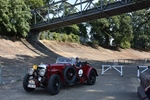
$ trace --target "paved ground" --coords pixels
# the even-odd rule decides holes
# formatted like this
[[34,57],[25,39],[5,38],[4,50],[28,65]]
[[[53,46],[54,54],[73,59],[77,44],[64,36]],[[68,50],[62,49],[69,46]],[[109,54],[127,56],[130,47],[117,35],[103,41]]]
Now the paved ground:
[[49,94],[47,90],[43,89],[37,89],[34,91],[30,93],[25,92],[22,86],[22,81],[19,81],[11,84],[1,85],[0,86],[0,99],[3,100],[139,100],[138,96],[137,95],[137,87],[139,86],[139,82],[136,76],[136,72],[137,70],[135,66],[131,67],[132,66],[125,66],[123,70],[124,70],[124,73],[122,77],[121,77],[119,73],[112,69],[107,71],[102,77],[101,72],[101,68],[97,68],[98,73],[99,75],[97,78],[96,84],[91,86],[86,85],[86,84],[70,86],[63,88],[60,90],[59,94],[53,96]]

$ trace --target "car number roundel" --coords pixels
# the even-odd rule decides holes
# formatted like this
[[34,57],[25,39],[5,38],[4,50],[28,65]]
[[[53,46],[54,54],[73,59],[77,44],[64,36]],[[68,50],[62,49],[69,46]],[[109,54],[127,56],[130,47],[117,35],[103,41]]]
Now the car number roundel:
[[78,75],[81,77],[83,73],[83,70],[81,68],[78,72]]

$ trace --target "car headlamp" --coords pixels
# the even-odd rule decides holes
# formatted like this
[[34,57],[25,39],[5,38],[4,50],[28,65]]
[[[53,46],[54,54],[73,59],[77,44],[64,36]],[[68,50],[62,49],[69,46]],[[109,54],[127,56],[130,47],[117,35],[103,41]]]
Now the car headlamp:
[[28,74],[31,75],[33,75],[34,69],[33,68],[29,68],[28,70]]
[[44,76],[46,71],[45,69],[40,69],[39,72],[40,76]]

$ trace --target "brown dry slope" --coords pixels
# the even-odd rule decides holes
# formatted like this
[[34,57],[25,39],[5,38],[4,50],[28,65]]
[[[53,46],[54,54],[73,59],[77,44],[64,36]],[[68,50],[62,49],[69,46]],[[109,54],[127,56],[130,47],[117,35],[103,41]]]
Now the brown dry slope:
[[[78,56],[79,57],[84,59],[85,58],[91,60],[101,60],[118,59],[128,59],[146,58],[150,58],[150,52],[138,51],[132,49],[128,49],[119,51],[114,51],[102,48],[103,47],[99,47],[99,49],[94,49],[90,47],[84,46],[80,44],[74,43],[65,43],[61,42],[51,41],[46,40],[40,41],[42,43],[50,50],[47,54],[40,51],[36,48],[35,49],[34,44],[31,44],[26,41],[27,40],[22,39],[22,43],[21,41],[13,41],[9,39],[0,37],[0,58],[3,58],[10,59],[10,61],[15,59],[21,61],[26,60],[25,58],[26,57],[30,58],[28,59],[27,60],[31,60],[27,62],[33,63],[32,60],[34,58],[41,58],[40,61],[43,58],[48,57],[52,59],[54,57],[53,61],[55,60],[57,56],[74,57]],[[1,65],[3,63],[2,60],[0,61]],[[44,48],[43,51],[45,50]]]
[[72,56],[74,57],[79,56],[81,58],[85,58],[91,60],[101,60],[118,59],[135,59],[146,58],[150,58],[150,52],[138,51],[131,49],[125,49],[127,50],[122,49],[121,51],[114,51],[107,49],[105,49],[101,47],[98,48],[100,49],[94,49],[90,47],[84,46],[80,44],[74,43],[67,43],[52,41],[43,40],[42,42],[41,40],[42,43],[52,51],[60,55],[68,57]]
[[[49,55],[51,58],[54,57],[54,53],[55,55],[55,57],[60,56],[70,57],[74,57],[78,56],[81,58],[85,58],[91,60],[101,60],[118,59],[127,59],[134,58],[132,59],[143,58],[150,58],[150,52],[138,51],[132,49],[128,49],[119,51],[114,51],[102,48],[103,47],[99,47],[99,49],[94,49],[90,47],[84,46],[80,44],[74,43],[65,43],[61,42],[51,41],[46,40],[40,41],[42,43],[49,49],[51,53],[50,53],[46,54],[38,50],[33,46],[35,44],[32,44],[32,45],[25,40],[22,39],[23,42],[19,41],[13,41],[9,39],[3,38],[1,36],[0,41],[0,56],[1,58],[14,59],[24,59],[20,57],[27,56],[32,58],[43,57],[45,56],[46,57]],[[23,43],[24,41],[25,43],[25,44]]]

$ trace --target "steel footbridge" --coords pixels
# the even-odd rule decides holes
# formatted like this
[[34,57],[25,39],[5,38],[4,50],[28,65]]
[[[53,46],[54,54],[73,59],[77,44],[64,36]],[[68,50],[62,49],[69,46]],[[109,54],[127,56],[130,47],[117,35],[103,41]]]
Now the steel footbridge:
[[148,8],[150,7],[150,3],[149,0],[113,0],[115,1],[109,0],[72,0],[73,4],[68,2],[68,0],[62,0],[60,1],[51,3],[46,5],[46,6],[33,10],[32,9],[33,19],[33,23],[31,26],[31,31],[35,31],[39,32],[41,31],[53,29],[70,25],[89,21],[102,18],[108,18],[111,16],[117,15],[125,13],[133,12],[137,10]]

